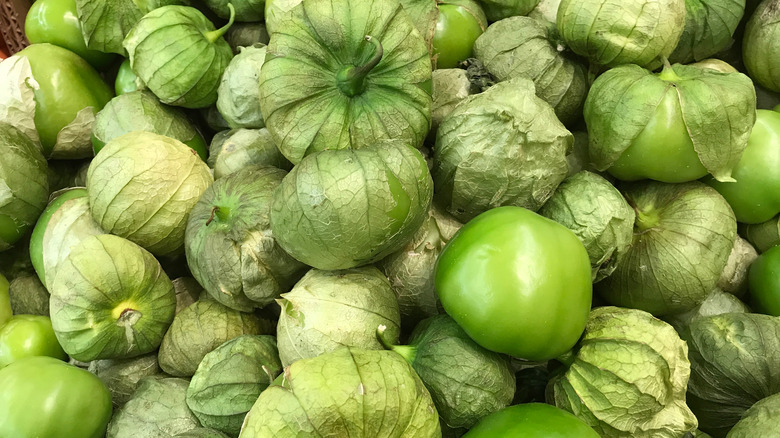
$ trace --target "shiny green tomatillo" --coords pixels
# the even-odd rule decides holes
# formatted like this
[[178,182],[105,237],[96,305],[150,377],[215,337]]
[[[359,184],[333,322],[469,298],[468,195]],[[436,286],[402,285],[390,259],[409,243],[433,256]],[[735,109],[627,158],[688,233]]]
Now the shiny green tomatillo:
[[570,230],[555,222],[523,208],[508,206],[489,210],[467,223],[445,247],[437,262],[435,277],[436,289],[445,310],[476,342],[487,349],[534,361],[548,360],[567,352],[576,342],[582,333],[590,310],[592,295],[591,270],[588,255],[582,243]]
[[718,191],[730,204],[739,223],[755,224],[767,221],[780,212],[780,113],[768,110],[757,110],[757,117],[746,148],[741,158],[733,170],[732,175],[736,182],[719,182],[710,177],[705,181]]
[[463,437],[466,438],[570,438],[598,438],[598,434],[584,422],[570,413],[551,405],[542,403],[529,403],[507,407],[484,418]]
[[47,356],[62,360],[67,360],[67,356],[57,341],[50,318],[46,316],[32,315],[16,315],[0,328],[0,369],[25,357],[40,356]]
[[25,33],[31,43],[50,43],[70,50],[83,58],[98,70],[102,70],[109,66],[116,57],[116,55],[88,49],[82,33],[82,28],[77,13],[76,0],[38,0],[30,7],[25,20]]
[[98,377],[87,371],[50,357],[41,356],[22,359],[0,370],[0,436],[26,438],[35,437],[58,438],[102,438],[105,434],[106,428],[112,412],[111,396],[105,385]]
[[776,246],[761,254],[750,266],[748,277],[751,307],[758,313],[768,314],[774,316],[780,316],[780,247]]

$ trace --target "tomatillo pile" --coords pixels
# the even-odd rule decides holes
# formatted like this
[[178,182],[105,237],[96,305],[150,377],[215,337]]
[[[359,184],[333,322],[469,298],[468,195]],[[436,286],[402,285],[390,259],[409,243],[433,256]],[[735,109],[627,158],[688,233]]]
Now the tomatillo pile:
[[488,437],[725,438],[776,436],[780,412],[780,0],[35,0],[23,27],[30,46],[0,55],[0,438],[484,438]]

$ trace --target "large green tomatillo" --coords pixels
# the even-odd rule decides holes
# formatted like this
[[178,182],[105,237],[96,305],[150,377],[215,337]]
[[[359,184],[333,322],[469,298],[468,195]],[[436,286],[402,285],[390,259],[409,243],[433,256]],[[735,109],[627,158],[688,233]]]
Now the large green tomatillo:
[[67,356],[58,342],[53,330],[50,318],[46,316],[34,315],[16,315],[0,327],[0,369],[25,357],[40,356],[47,356],[62,360],[67,360]]
[[478,344],[490,350],[530,360],[541,361],[554,358],[568,351],[582,334],[591,305],[592,292],[590,260],[584,246],[573,232],[562,225],[523,208],[506,206],[489,210],[464,225],[446,246],[438,259],[435,276],[436,289],[444,309]]
[[404,246],[425,220],[432,197],[433,184],[426,162],[420,152],[400,141],[387,140],[362,149],[330,150],[309,155],[287,175],[274,193],[271,209],[271,229],[278,244],[293,257],[306,264],[324,270],[345,269],[369,264],[379,260]]
[[217,90],[223,73],[233,56],[232,50],[222,36],[233,23],[233,8],[231,4],[231,20],[223,27],[217,30],[211,22],[197,9],[186,6],[169,5],[158,8],[147,14],[136,24],[126,37],[123,44],[128,53],[132,69],[145,84],[163,103],[190,108],[203,108],[215,103],[217,99]]
[[585,102],[584,115],[588,128],[591,160],[598,170],[607,170],[620,180],[638,180],[647,178],[665,182],[683,182],[695,180],[709,173],[721,181],[732,181],[731,174],[747,144],[756,116],[756,102],[755,91],[750,79],[742,73],[719,73],[712,70],[682,65],[666,66],[660,74],[654,74],[636,65],[625,65],[609,70],[596,79]]
[[37,137],[32,140],[40,140],[44,155],[49,158],[73,159],[91,157],[92,153],[89,139],[95,115],[113,97],[113,93],[94,68],[76,54],[61,47],[46,43],[32,45],[23,50],[10,59],[24,58],[28,61],[31,74],[16,76],[22,86],[34,90],[34,118]]
[[288,13],[282,14],[274,26],[285,32],[272,32],[265,63],[260,75],[260,108],[268,128],[281,152],[296,165],[306,154],[327,149],[359,148],[374,144],[378,139],[393,138],[418,148],[428,133],[431,121],[431,65],[425,42],[399,3],[393,0],[308,0],[293,7]]
[[548,438],[552,437],[561,438],[599,438],[598,434],[584,422],[568,412],[551,405],[543,403],[530,403],[510,406],[485,417],[464,436],[464,438],[504,438],[508,437],[525,438]]
[[83,188],[73,188],[58,192],[41,215],[32,233],[30,240],[30,259],[40,281],[50,290],[59,264],[67,255],[73,247],[86,237],[105,233],[90,215],[87,191]]
[[104,234],[88,237],[72,248],[68,256],[60,263],[51,291],[50,311],[54,330],[64,350],[72,357],[81,361],[104,359],[128,358],[154,351],[160,344],[174,317],[176,302],[173,286],[157,260],[148,252],[134,243],[116,236]]
[[487,27],[487,20],[484,13],[477,2],[473,0],[436,0],[438,14],[432,39],[432,52],[436,59],[436,67],[440,69],[455,68],[459,63],[471,57],[474,43]]
[[47,163],[38,146],[33,143],[22,131],[7,123],[0,123],[0,148],[2,152],[0,156],[0,251],[8,250],[30,230],[44,209],[48,198],[49,186],[47,176]]
[[717,190],[730,204],[738,221],[749,224],[758,224],[769,220],[780,212],[780,113],[768,110],[756,110],[757,117],[746,148],[733,170],[732,176],[737,182],[720,182],[711,178],[706,179],[707,183]]
[[195,151],[177,140],[165,136],[143,131],[134,131],[109,141],[91,162],[87,175],[87,187],[90,211],[94,219],[105,231],[132,240],[157,256],[178,253],[183,249],[186,224],[189,212],[213,180],[208,166],[197,156]]
[[22,359],[0,370],[0,436],[25,438],[32,437],[61,438],[101,438],[105,436],[106,428],[112,413],[111,397],[107,388],[96,376],[85,370],[50,357],[40,356]]
[[767,314],[774,316],[780,316],[780,247],[776,246],[761,254],[753,263],[750,267],[748,276],[751,304],[755,312]]
[[749,74],[760,85],[772,91],[780,92],[780,44],[777,43],[780,36],[780,1],[774,0],[764,0],[758,6],[746,26],[742,45],[743,60]]
[[249,311],[270,304],[283,293],[288,291],[303,273],[305,266],[287,254],[276,242],[272,233],[269,218],[273,193],[287,173],[283,170],[269,166],[250,166],[218,180],[208,188],[189,214],[185,238],[185,249],[188,265],[194,277],[215,300],[236,310]]
[[646,181],[623,186],[623,195],[635,211],[635,218],[632,243],[612,275],[596,284],[596,290],[609,302],[617,306],[641,309],[657,316],[685,312],[699,305],[714,288],[724,270],[733,247],[737,225],[732,211],[727,202],[713,189],[700,182],[692,182],[684,184],[668,184],[650,181]]
[[357,348],[341,348],[323,355],[295,362],[286,369],[280,384],[272,385],[262,392],[245,419],[239,438],[294,438],[304,436],[320,436],[366,438],[441,438],[439,418],[428,391],[410,365],[399,354],[389,351],[364,350]]
[[97,69],[101,70],[109,66],[115,60],[115,55],[88,49],[83,36],[81,23],[77,15],[77,6],[75,0],[37,0],[30,8],[25,19],[24,31],[30,43],[50,43],[72,51],[84,59]]
[[557,15],[557,25],[562,37],[573,51],[588,58],[592,63],[612,67],[624,64],[637,64],[643,67],[654,69],[661,65],[663,58],[669,56],[677,45],[684,29],[686,12],[685,0],[562,0]]

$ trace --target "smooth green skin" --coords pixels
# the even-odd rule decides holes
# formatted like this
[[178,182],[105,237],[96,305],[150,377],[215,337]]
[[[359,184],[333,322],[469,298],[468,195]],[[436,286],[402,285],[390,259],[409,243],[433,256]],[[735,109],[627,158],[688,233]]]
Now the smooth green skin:
[[776,316],[780,316],[780,246],[775,246],[762,254],[752,263],[749,269],[748,280],[748,285],[751,299],[750,301],[751,307],[757,313],[761,313]]
[[25,33],[31,43],[50,43],[67,49],[77,54],[98,70],[104,70],[112,63],[116,55],[88,49],[82,34],[81,24],[78,18],[76,0],[37,0],[30,8],[27,14],[25,22]]
[[678,96],[674,88],[669,88],[657,108],[654,115],[644,129],[618,159],[607,171],[620,180],[633,181],[648,178],[663,182],[676,183],[695,180],[709,174],[697,155],[682,117],[682,113]]
[[438,259],[435,274],[435,287],[445,311],[479,344],[490,350],[534,361],[550,360],[566,352],[577,342],[584,329],[591,305],[592,293],[590,261],[584,246],[572,231],[559,224],[521,207],[506,206],[489,210],[467,223],[445,247]]
[[719,182],[709,177],[705,182],[717,190],[730,204],[739,223],[756,224],[769,220],[780,212],[780,113],[768,110],[757,110],[757,117],[746,148],[740,160],[733,170],[732,175],[736,182]]
[[0,274],[0,328],[2,328],[7,321],[11,319],[13,314],[10,301],[9,290],[9,283],[4,275]]
[[598,434],[584,422],[572,414],[549,404],[539,403],[527,403],[508,407],[485,417],[475,426],[466,433],[462,438],[599,438]]
[[45,43],[34,44],[19,52],[16,56],[24,56],[29,60],[32,73],[40,88],[35,91],[36,110],[34,120],[43,147],[44,155],[49,156],[54,148],[59,131],[73,121],[80,110],[92,106],[97,113],[113,97],[113,93],[94,68],[73,52],[55,45]]
[[67,360],[68,356],[63,350],[57,340],[49,317],[36,315],[16,315],[0,328],[0,369],[23,358],[34,356],[46,356],[61,360]]
[[44,356],[38,356],[22,359],[0,370],[0,437],[9,438],[103,438],[112,412],[111,398],[109,391],[100,379],[89,372],[56,359]]
[[483,32],[481,25],[475,16],[462,6],[453,4],[443,4],[438,7],[439,13],[432,42],[433,53],[436,57],[436,69],[456,68],[459,62],[472,57],[472,48],[476,40]]
[[45,231],[52,216],[65,202],[71,199],[88,196],[86,189],[82,188],[75,188],[63,192],[53,200],[48,205],[39,218],[31,234],[29,247],[30,259],[36,273],[43,284],[46,284],[43,257],[43,239]]
[[135,91],[138,89],[136,82],[137,75],[135,73],[131,68],[129,59],[125,59],[120,66],[116,77],[114,86],[116,95],[118,96],[127,93]]

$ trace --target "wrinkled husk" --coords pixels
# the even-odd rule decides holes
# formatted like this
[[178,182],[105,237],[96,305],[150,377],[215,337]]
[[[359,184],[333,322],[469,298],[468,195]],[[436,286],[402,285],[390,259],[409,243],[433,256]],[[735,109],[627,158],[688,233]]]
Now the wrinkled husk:
[[436,201],[449,213],[464,223],[485,211],[499,206],[514,205],[536,211],[544,204],[567,174],[568,167],[566,156],[573,142],[572,134],[560,123],[550,106],[534,94],[534,84],[528,79],[520,77],[499,83],[482,93],[465,99],[443,120],[436,135],[433,174]]
[[510,367],[508,357],[485,349],[477,344],[448,315],[438,315],[423,321],[416,326],[407,343],[416,350],[411,364],[430,392],[437,410],[443,422],[450,428],[471,428],[482,418],[507,406],[512,402],[515,390],[515,376]]
[[138,388],[124,406],[114,412],[107,431],[106,438],[169,438],[181,433],[186,432],[199,426],[198,419],[189,411],[185,399],[189,381],[179,378],[147,377],[140,382]]
[[227,342],[205,356],[193,377],[187,390],[187,405],[203,426],[218,430],[232,436],[237,436],[245,416],[259,396],[283,370],[278,357],[275,338],[271,336],[260,336],[244,335]]
[[199,364],[206,355],[222,344],[232,339],[245,334],[259,335],[263,333],[264,328],[260,319],[254,315],[233,310],[219,303],[205,296],[176,315],[160,346],[158,360],[161,368],[167,373],[174,376],[186,377],[193,376]]
[[752,313],[729,313],[695,319],[682,336],[688,343],[691,366],[691,376],[688,386],[688,404],[699,419],[700,429],[716,437],[723,437],[732,426],[737,423],[749,408],[761,399],[780,392],[780,367],[776,366],[780,361],[780,318]]
[[397,298],[403,326],[413,327],[420,320],[440,313],[440,305],[434,287],[434,270],[436,261],[444,246],[454,234],[462,225],[449,215],[432,205],[427,219],[405,247],[381,260],[377,265],[388,278]]
[[438,416],[429,393],[412,368],[401,356],[393,352],[342,348],[324,355],[296,362],[285,371],[283,386],[272,385],[262,393],[247,416],[240,438],[288,438],[318,434],[325,436],[363,438],[385,437],[390,438],[433,438],[441,436]]
[[266,46],[260,44],[253,46],[241,48],[239,52],[230,62],[222,76],[218,91],[217,107],[220,113],[231,128],[246,128],[257,129],[265,127],[265,123],[259,107],[259,81],[260,71],[266,57]]
[[623,64],[636,64],[653,70],[661,65],[663,57],[668,57],[676,48],[685,26],[685,0],[635,0],[628,2],[620,0],[562,0],[557,14],[557,26],[563,39],[574,52],[586,57],[594,64],[613,67]]
[[269,165],[285,170],[290,170],[292,165],[279,151],[269,133],[266,129],[252,130],[248,128],[218,132],[212,140],[209,151],[208,165],[214,170],[214,178],[218,179],[253,165]]
[[565,374],[551,380],[548,397],[555,405],[572,413],[584,421],[603,437],[678,438],[697,427],[697,420],[686,404],[686,387],[691,369],[687,356],[688,348],[671,326],[643,311],[613,307],[601,307],[593,310],[573,361]]
[[278,303],[282,309],[277,326],[279,356],[285,367],[299,360],[318,356],[344,346],[380,350],[384,348],[375,335],[376,327],[385,324],[388,342],[396,343],[400,332],[400,317],[397,301],[387,278],[374,266],[347,270],[333,271],[310,270],[289,293],[283,294]]
[[583,243],[588,253],[592,268],[592,278],[595,283],[607,277],[616,269],[629,249],[632,242],[635,213],[617,189],[604,178],[594,173],[583,171],[568,178],[561,183],[553,195],[539,211],[540,215],[550,218],[572,230]]
[[657,316],[685,312],[700,304],[715,287],[726,265],[736,237],[736,220],[730,206],[714,189],[699,182],[679,184],[669,184],[654,182],[641,182],[627,185],[622,193],[636,213],[633,242],[627,253],[611,276],[596,284],[595,290],[611,304],[645,310]]
[[375,146],[356,150],[329,150],[309,155],[287,175],[274,193],[271,211],[271,228],[278,244],[294,258],[315,268],[328,270],[352,268],[373,263],[402,248],[412,237],[426,218],[433,194],[433,182],[425,160],[419,151],[398,140],[378,142]]
[[525,77],[534,81],[536,94],[554,108],[556,115],[566,126],[582,118],[582,110],[588,89],[586,70],[576,58],[566,53],[566,48],[559,40],[556,30],[532,18],[526,17],[511,17],[492,24],[474,43],[474,56],[483,62],[488,71],[500,81],[518,77]]
[[183,248],[187,215],[205,190],[214,181],[209,168],[189,147],[174,139],[147,132],[135,131],[114,139],[108,143],[91,162],[87,176],[87,185],[91,215],[104,231],[132,240],[157,256],[179,253]]
[[146,377],[158,375],[162,376],[162,371],[159,367],[157,360],[157,354],[153,352],[149,354],[130,359],[120,360],[96,360],[89,363],[89,371],[96,375],[105,383],[111,394],[112,400],[115,407],[120,407],[130,400],[133,394],[138,387],[140,381]]

